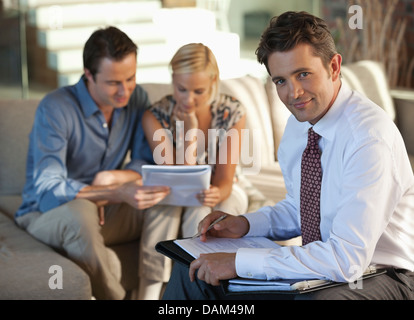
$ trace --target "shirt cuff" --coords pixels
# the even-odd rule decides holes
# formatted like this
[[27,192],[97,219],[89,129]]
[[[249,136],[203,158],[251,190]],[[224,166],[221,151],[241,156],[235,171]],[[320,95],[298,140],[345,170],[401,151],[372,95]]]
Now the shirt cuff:
[[251,213],[249,213],[244,215],[244,217],[248,220],[249,224],[249,232],[244,236],[267,236],[269,232],[269,222],[267,218],[264,214],[259,211]]
[[88,185],[81,182],[74,180],[69,180],[62,183],[49,190],[41,195],[39,199],[39,211],[46,212],[75,199],[80,190]]
[[[272,249],[266,248],[262,249],[250,248],[241,248],[237,250],[236,259],[236,272],[239,277],[250,279],[259,279],[266,280],[267,278],[264,268],[266,258]],[[251,262],[254,261],[254,263]]]
[[67,197],[71,199],[69,200],[73,200],[77,195],[80,191],[82,189],[87,186],[89,185],[76,180],[69,180],[67,183],[71,186],[72,190],[69,190],[69,187],[66,191]]

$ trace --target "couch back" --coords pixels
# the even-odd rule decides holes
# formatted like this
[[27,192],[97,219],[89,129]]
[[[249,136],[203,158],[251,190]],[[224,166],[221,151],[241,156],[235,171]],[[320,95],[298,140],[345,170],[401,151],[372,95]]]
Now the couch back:
[[38,100],[0,100],[0,195],[13,195],[21,193],[25,180],[25,167],[28,148],[29,136],[34,118],[35,111],[39,102]]
[[347,64],[342,67],[342,80],[346,83],[353,89],[365,95],[375,103],[385,110],[394,122],[396,118],[395,104],[391,95],[389,86],[384,67],[381,63],[368,60],[354,62],[356,63]]

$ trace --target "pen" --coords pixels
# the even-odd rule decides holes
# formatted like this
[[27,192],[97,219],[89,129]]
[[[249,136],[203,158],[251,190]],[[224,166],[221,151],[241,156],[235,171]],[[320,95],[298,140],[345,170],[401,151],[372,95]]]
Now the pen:
[[[212,222],[209,226],[206,231],[207,232],[214,227],[214,225],[221,221],[227,217],[226,213],[225,215],[223,215],[217,219]],[[203,233],[199,232],[193,236],[192,239],[196,238],[200,236],[201,236],[201,234]]]

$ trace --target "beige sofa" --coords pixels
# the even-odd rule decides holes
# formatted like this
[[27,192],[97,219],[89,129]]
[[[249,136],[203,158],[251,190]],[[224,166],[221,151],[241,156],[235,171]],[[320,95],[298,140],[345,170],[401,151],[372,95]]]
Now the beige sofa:
[[[90,283],[88,277],[79,267],[59,253],[36,240],[16,226],[13,221],[13,215],[21,201],[21,193],[25,178],[25,165],[29,134],[38,100],[0,100],[0,299],[91,299]],[[247,108],[247,127],[254,136],[250,135],[244,144],[249,146],[251,152],[255,151],[261,172],[248,176],[249,163],[245,163],[241,166],[246,174],[244,182],[249,194],[249,211],[253,211],[261,206],[274,203],[284,197],[285,189],[276,154],[289,113],[278,98],[273,84],[268,81],[249,76],[222,81],[222,90],[238,98]],[[410,153],[414,154],[414,129],[412,123],[414,116],[414,101],[412,92],[395,91],[399,98],[393,98],[388,88],[384,74],[380,65],[369,61],[343,67],[343,79],[354,88],[363,92],[385,109],[391,118],[402,125],[401,129]],[[138,256],[136,241],[111,248],[113,259],[120,258],[122,269],[122,282],[127,290],[133,294],[139,283],[136,272]],[[143,84],[152,102],[171,91],[171,86],[164,84]],[[63,273],[63,289],[51,289],[48,284],[54,274],[48,269],[55,265],[61,266]]]

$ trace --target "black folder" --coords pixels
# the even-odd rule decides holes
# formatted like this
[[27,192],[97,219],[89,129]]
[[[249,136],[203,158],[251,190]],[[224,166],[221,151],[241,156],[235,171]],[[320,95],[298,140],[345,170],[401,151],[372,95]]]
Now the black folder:
[[[221,285],[222,289],[226,295],[235,295],[258,294],[262,295],[277,294],[301,294],[341,285],[346,285],[349,283],[326,281],[326,283],[314,285],[312,280],[297,280],[296,282],[292,282],[292,285],[299,283],[303,284],[300,289],[284,290],[279,290],[271,289],[267,290],[265,285],[261,290],[249,289],[248,285],[246,285],[246,289],[242,291],[234,291],[230,290],[230,284],[228,280],[224,281],[221,281]],[[174,242],[175,240],[160,241],[155,247],[156,251],[168,257],[174,261],[188,267],[195,258],[184,250]],[[371,277],[377,276],[386,272],[385,268],[378,270],[373,270],[369,273],[363,275],[361,279],[367,279]]]
[[184,250],[181,247],[174,243],[174,240],[169,240],[165,241],[162,241],[158,243],[155,247],[156,251],[183,265],[188,267],[195,258]]

